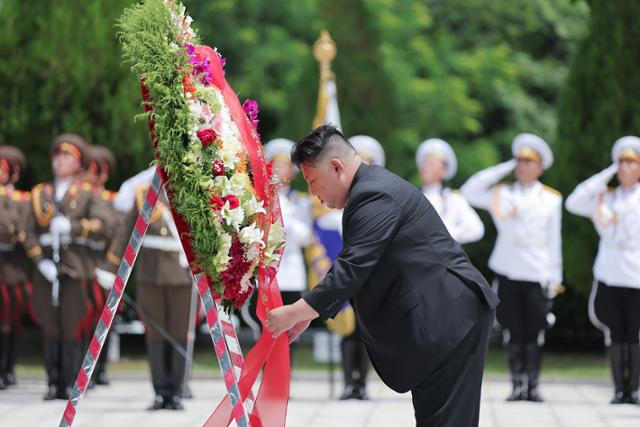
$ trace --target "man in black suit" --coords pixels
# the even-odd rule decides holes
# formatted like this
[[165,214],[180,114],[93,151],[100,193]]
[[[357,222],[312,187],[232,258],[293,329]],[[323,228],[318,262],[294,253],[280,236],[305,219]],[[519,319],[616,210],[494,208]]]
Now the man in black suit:
[[343,249],[325,278],[310,292],[293,304],[277,308],[268,314],[267,327],[277,336],[286,331],[292,341],[317,317],[325,319],[335,315],[347,299],[351,301],[363,339],[377,373],[390,388],[401,393],[411,390],[417,426],[473,426],[478,424],[481,383],[488,339],[498,299],[486,281],[470,262],[460,245],[450,236],[436,211],[417,188],[383,168],[365,165],[342,134],[332,126],[321,126],[298,142],[292,150],[292,161],[299,165],[312,192],[331,208],[343,208]]

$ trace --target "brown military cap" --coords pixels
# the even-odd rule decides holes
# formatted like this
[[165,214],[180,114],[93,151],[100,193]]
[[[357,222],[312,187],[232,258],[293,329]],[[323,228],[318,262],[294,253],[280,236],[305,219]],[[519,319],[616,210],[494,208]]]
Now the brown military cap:
[[18,165],[21,171],[25,170],[27,166],[27,160],[23,152],[19,149],[13,146],[9,145],[6,145],[1,148],[6,151],[6,157],[9,162],[13,165]]
[[55,138],[52,144],[51,154],[52,156],[59,152],[67,152],[80,160],[82,164],[86,167],[88,162],[88,158],[87,154],[88,150],[88,145],[84,139],[77,134],[69,133],[59,135]]
[[105,172],[105,166],[108,167],[107,173],[110,174],[116,167],[116,160],[115,156],[112,151],[108,148],[102,145],[93,145],[89,147],[89,151],[88,155],[89,159],[89,165],[94,162],[99,169],[97,173]]

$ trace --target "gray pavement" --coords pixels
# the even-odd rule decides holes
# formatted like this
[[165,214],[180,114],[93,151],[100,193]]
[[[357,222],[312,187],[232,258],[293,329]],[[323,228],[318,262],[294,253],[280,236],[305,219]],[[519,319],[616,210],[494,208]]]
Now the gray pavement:
[[[484,379],[480,427],[550,427],[555,426],[606,427],[640,427],[640,408],[629,405],[611,405],[607,404],[612,391],[607,381],[599,380],[543,379],[541,391],[547,402],[540,404],[524,402],[507,403],[503,400],[511,387],[506,379],[491,377]],[[195,398],[185,401],[186,410],[149,412],[144,409],[152,400],[152,391],[147,377],[139,373],[118,373],[112,381],[112,385],[91,390],[81,403],[75,425],[95,427],[110,426],[160,427],[200,426],[224,395],[224,386],[220,378],[199,376],[190,382]],[[414,425],[410,394],[398,394],[390,390],[376,378],[371,379],[369,387],[370,401],[337,401],[328,399],[329,387],[324,374],[313,372],[296,372],[293,379],[287,422],[287,427],[333,427],[337,426],[360,427],[400,427]],[[44,383],[42,378],[32,376],[21,379],[16,387],[0,392],[0,426],[57,426],[66,401],[43,402]]]

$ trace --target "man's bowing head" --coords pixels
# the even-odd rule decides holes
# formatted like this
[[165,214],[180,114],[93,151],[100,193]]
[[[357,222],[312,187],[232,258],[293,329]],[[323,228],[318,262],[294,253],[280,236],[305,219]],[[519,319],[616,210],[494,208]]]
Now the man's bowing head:
[[342,209],[346,205],[353,178],[362,161],[353,147],[339,130],[333,125],[322,125],[296,143],[291,149],[291,159],[301,170],[305,179],[309,185],[311,193],[319,198],[321,202],[331,208]]

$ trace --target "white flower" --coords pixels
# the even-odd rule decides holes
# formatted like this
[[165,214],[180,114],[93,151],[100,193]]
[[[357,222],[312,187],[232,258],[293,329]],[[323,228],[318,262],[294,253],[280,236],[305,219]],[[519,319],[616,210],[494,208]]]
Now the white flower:
[[232,210],[228,201],[226,201],[224,206],[221,211],[221,215],[227,224],[238,230],[240,226],[244,220],[244,213],[241,207],[238,207]]
[[244,173],[237,173],[232,176],[230,180],[232,185],[232,192],[235,194],[241,194],[246,192],[248,187],[250,186],[250,182],[248,174]]
[[250,225],[241,229],[238,235],[239,240],[243,243],[247,245],[260,244],[265,244],[262,242],[263,232],[260,228],[256,227],[255,222]]
[[240,282],[242,292],[246,292],[252,285],[250,281],[252,274],[253,267],[249,269],[249,270],[242,278]]
[[214,265],[217,272],[221,272],[225,270],[228,266],[230,260],[229,253],[231,247],[232,241],[231,236],[223,232],[220,236],[220,247],[218,251],[212,261]]
[[247,261],[255,262],[259,261],[261,253],[262,253],[261,245],[257,244],[253,244],[255,245],[252,245],[246,250],[245,257]]
[[231,170],[235,169],[235,166],[239,159],[238,158],[235,151],[233,151],[226,149],[227,144],[225,140],[225,143],[223,143],[223,147],[221,151],[221,157],[222,159],[225,164],[225,168]]
[[247,216],[252,216],[258,213],[262,213],[266,214],[266,211],[263,206],[263,202],[258,200],[252,195],[243,202],[242,206]]
[[224,197],[228,195],[233,193],[233,187],[230,180],[225,176],[221,175],[214,178],[212,188],[220,197]]
[[276,249],[280,247],[285,241],[285,235],[284,228],[280,222],[279,220],[270,226],[269,233],[267,244],[269,247],[273,247]]

